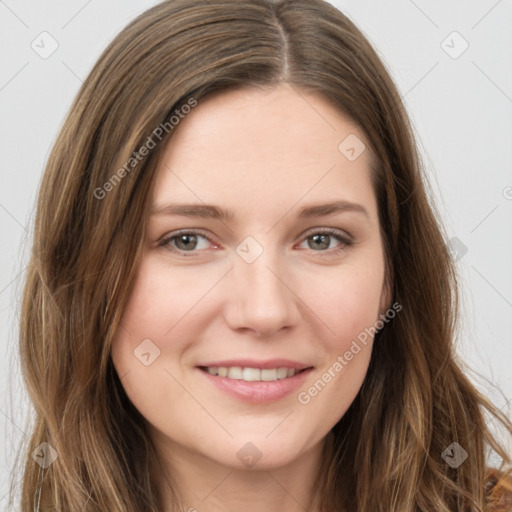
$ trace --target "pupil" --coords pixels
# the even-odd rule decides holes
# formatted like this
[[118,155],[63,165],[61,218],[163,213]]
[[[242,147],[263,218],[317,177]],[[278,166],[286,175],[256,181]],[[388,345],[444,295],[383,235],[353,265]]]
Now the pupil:
[[191,245],[194,245],[192,239],[192,243],[191,240],[192,238],[193,240],[194,235],[188,235],[184,234],[186,235],[181,235],[178,240],[182,245],[184,241],[185,250],[188,246],[189,249]]
[[[324,244],[323,242],[322,248],[328,247],[328,241],[326,245],[325,241],[328,237],[328,235],[320,234],[318,235],[313,235],[312,239],[313,238],[315,242],[320,241],[321,244],[323,238]],[[318,249],[318,244],[317,247]]]

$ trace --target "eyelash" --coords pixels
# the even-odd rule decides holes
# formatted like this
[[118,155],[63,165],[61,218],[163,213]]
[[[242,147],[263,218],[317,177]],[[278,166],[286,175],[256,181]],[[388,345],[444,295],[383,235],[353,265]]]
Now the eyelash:
[[[316,251],[312,250],[313,252],[324,253],[329,253],[326,255],[320,254],[321,257],[328,256],[335,256],[337,255],[349,247],[353,245],[354,242],[347,237],[341,235],[339,231],[331,228],[324,228],[306,235],[303,240],[305,240],[315,235],[328,235],[333,237],[342,243],[338,248]],[[169,243],[173,240],[181,236],[186,235],[202,236],[211,243],[212,241],[204,234],[199,231],[193,230],[182,230],[165,237],[158,242],[158,246],[166,248],[174,253],[176,253],[185,257],[195,257],[198,251],[184,251],[174,247]]]

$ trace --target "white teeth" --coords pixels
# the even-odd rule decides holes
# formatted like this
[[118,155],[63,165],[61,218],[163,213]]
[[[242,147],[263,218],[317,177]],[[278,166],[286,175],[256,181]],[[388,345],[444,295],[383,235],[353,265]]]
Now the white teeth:
[[272,381],[277,380],[277,369],[262,369],[261,372],[261,380],[264,381]]
[[227,377],[231,379],[235,379],[238,380],[242,379],[242,368],[240,367],[230,367],[228,370]]
[[277,369],[277,378],[280,379],[287,378],[288,368],[283,367]]
[[242,372],[242,379],[249,382],[253,381],[257,381],[261,380],[261,371],[255,368],[251,368],[247,367],[249,368],[244,368]]
[[262,369],[247,367],[208,367],[206,369],[209,374],[222,377],[238,380],[243,380],[248,382],[261,381],[273,381],[283,379],[288,377],[292,377],[298,372],[292,368],[281,367],[272,369]]

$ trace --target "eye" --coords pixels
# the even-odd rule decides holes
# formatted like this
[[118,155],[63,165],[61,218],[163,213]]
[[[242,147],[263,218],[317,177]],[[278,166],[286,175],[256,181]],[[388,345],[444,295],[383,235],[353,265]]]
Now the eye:
[[[213,243],[214,247],[219,248],[208,237],[195,230],[183,230],[169,235],[161,239],[158,243],[158,247],[164,247],[175,253],[187,257],[196,256],[200,249],[208,249],[209,243]],[[354,243],[348,236],[337,230],[329,228],[326,228],[311,232],[304,240],[301,244],[307,243],[309,249],[315,252],[327,253],[326,256],[336,254],[344,250]],[[331,241],[336,240],[340,243],[337,247],[331,247]],[[202,247],[200,241],[203,240]]]
[[[349,237],[334,229],[327,228],[313,232],[306,237],[303,243],[306,242],[309,248],[316,252],[328,253],[328,255],[337,254],[342,251],[351,246],[353,242]],[[330,246],[334,238],[336,240],[341,243],[336,247]]]
[[195,249],[204,249],[208,247],[208,242],[202,248],[200,243],[198,243],[198,239],[202,239],[210,242],[209,238],[196,231],[182,231],[164,238],[157,245],[169,248],[171,251],[180,253],[185,256],[189,256],[194,254],[182,254],[185,253],[193,253]]

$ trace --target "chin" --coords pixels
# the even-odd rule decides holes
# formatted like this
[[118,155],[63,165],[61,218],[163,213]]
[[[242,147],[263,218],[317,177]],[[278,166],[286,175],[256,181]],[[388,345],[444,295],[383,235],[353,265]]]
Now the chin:
[[[224,446],[220,452],[213,454],[210,451],[209,457],[216,462],[225,466],[238,470],[242,469],[249,470],[269,470],[281,468],[293,462],[302,455],[297,451],[302,449],[300,440],[305,438],[300,435],[296,438],[288,433],[286,435],[286,444],[283,443],[284,439],[276,433],[271,434],[271,437],[275,435],[275,439],[266,439],[266,434],[260,433],[253,436],[250,434],[244,435],[242,440],[236,438],[230,441],[228,446]],[[210,448],[213,443],[209,443]]]

